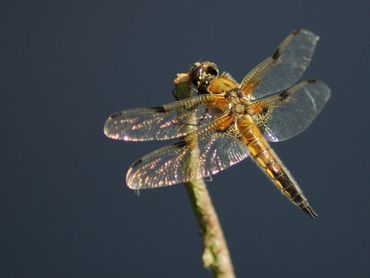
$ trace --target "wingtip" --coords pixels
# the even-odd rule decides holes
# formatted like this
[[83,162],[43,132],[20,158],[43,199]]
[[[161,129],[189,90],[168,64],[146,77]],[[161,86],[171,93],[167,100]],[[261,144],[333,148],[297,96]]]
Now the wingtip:
[[111,133],[109,129],[105,127],[104,127],[103,131],[105,136],[108,138],[115,140],[121,140],[128,141],[126,140],[124,139],[126,138],[120,139],[120,134],[118,133]]
[[104,135],[109,138],[113,139],[115,138],[112,138],[112,135],[110,131],[110,127],[112,120],[112,118],[110,117],[108,117],[104,124],[103,129]]
[[110,138],[110,136],[109,131],[107,125],[107,121],[104,125],[103,130],[105,136],[109,138]]
[[300,28],[295,30],[291,33],[295,35],[302,33],[303,33],[310,36],[314,37],[316,44],[319,41],[320,37],[313,32],[307,29],[303,28]]

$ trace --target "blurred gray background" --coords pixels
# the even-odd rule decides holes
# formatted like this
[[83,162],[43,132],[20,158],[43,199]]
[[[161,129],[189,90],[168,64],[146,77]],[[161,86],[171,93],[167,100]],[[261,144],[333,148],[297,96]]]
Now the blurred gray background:
[[105,138],[102,131],[104,121],[111,112],[134,107],[158,105],[172,101],[172,83],[176,73],[185,71],[197,60],[212,60],[240,81],[249,70],[271,53],[288,33],[302,27],[312,30],[321,37],[313,60],[303,79],[320,78],[332,88],[332,98],[314,123],[301,135],[273,146],[302,187],[320,218],[313,220],[290,204],[274,187],[251,161],[247,160],[215,176],[208,186],[225,233],[238,277],[370,277],[370,157],[369,137],[370,19],[368,1],[157,1],[76,1],[2,1],[0,5],[0,75],[1,166],[0,177],[0,277],[210,277],[201,264],[201,245],[198,227],[183,184],[163,189],[143,191],[139,197],[126,187],[124,180],[126,170],[133,161],[168,142],[131,143],[117,142]]

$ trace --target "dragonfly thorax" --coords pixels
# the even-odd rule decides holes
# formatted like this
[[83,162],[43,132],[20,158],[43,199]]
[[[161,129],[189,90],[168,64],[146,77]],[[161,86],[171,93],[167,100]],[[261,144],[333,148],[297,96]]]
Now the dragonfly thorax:
[[240,91],[238,90],[233,90],[229,92],[228,91],[229,108],[231,111],[233,113],[237,115],[243,115],[247,113],[247,108],[249,104],[249,100],[246,98],[240,95]]

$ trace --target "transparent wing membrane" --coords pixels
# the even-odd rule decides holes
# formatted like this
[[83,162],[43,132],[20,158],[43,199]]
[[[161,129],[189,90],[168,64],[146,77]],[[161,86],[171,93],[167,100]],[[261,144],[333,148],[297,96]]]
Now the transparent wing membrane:
[[126,110],[112,114],[105,123],[104,128],[104,132],[107,137],[118,140],[133,141],[164,140],[181,137],[189,133],[189,125],[204,125],[210,122],[223,108],[227,103],[224,95],[203,95],[175,102],[161,106]]
[[256,115],[256,120],[258,124],[262,129],[268,141],[275,142],[286,140],[292,138],[305,130],[312,122],[321,111],[330,97],[330,89],[325,83],[315,80],[302,82],[276,95],[271,96],[262,100],[260,104],[258,102],[255,104],[263,106],[262,113]]
[[253,101],[271,94],[276,93],[289,87],[300,79],[310,62],[319,37],[307,30],[302,29],[294,32],[287,36],[285,40],[280,45],[273,55],[262,62],[246,75],[241,84],[241,90],[244,95],[249,95]]
[[319,37],[312,32],[303,29],[294,32],[287,36],[271,57],[268,57],[247,74],[240,85],[227,72],[220,75],[216,65],[210,62],[198,62],[186,73],[178,74],[175,80],[175,97],[184,99],[161,106],[132,109],[114,113],[105,121],[104,132],[107,137],[117,140],[132,141],[164,140],[178,138],[178,142],[158,149],[142,157],[131,165],[127,173],[126,182],[129,188],[137,190],[169,186],[211,176],[247,158],[249,153],[265,173],[292,202],[312,216],[316,216],[298,185],[266,141],[275,142],[286,140],[295,136],[304,131],[313,121],[321,111],[330,97],[331,92],[328,86],[320,81],[314,80],[304,81],[294,85],[301,77],[311,61]]
[[[221,117],[221,118],[202,128],[190,134],[181,141],[175,144],[161,148],[143,157],[131,165],[127,174],[126,181],[129,187],[133,189],[143,189],[161,187],[186,182],[193,179],[199,179],[203,177],[207,177],[217,173],[239,162],[247,157],[247,149],[241,142],[237,136],[236,131],[229,127],[224,127],[225,121],[230,122],[231,118]],[[192,155],[196,155],[197,159],[192,159]],[[195,164],[189,164],[190,159]],[[223,131],[218,131],[221,126]]]

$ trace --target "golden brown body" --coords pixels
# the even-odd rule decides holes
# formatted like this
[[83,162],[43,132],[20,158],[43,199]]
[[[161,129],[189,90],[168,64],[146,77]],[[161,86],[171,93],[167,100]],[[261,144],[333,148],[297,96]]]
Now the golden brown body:
[[[318,115],[330,97],[330,89],[326,84],[318,80],[308,80],[297,83],[308,66],[314,52],[318,38],[315,34],[307,30],[297,30],[287,36],[272,55],[264,60],[247,74],[239,85],[227,72],[220,74],[216,65],[211,62],[196,62],[187,72],[178,74],[174,82],[175,86],[174,96],[181,100],[160,106],[139,108],[116,112],[107,119],[104,128],[105,135],[115,140],[136,141],[179,139],[177,143],[159,149],[142,157],[132,164],[126,176],[127,185],[135,190],[166,186],[211,176],[237,163],[250,156],[282,193],[294,204],[313,218],[317,216],[295,180],[271,148],[268,142],[278,142],[290,139],[304,131]],[[192,155],[194,149],[198,149],[197,170],[190,169],[186,162]]]
[[[246,96],[242,96],[240,89],[240,85],[227,74],[221,78],[216,78],[211,80],[206,93],[218,95],[230,92],[229,102],[233,107],[233,117],[225,117],[224,121],[219,121],[215,130],[225,130],[233,121],[233,119],[237,119],[235,122],[238,135],[243,143],[248,149],[249,155],[283,194],[295,205],[307,213],[313,218],[317,217],[317,213],[312,208],[308,202],[301,189],[288,170],[270,146],[260,129],[251,115],[260,113],[266,105],[271,105],[268,100],[252,102]],[[279,100],[277,97],[271,101]]]
[[240,131],[242,141],[247,147],[250,155],[253,159],[283,194],[294,204],[312,217],[316,217],[317,215],[311,207],[299,186],[287,169],[270,146],[259,129],[255,124],[251,116],[245,116],[241,122],[240,120],[238,127]]

